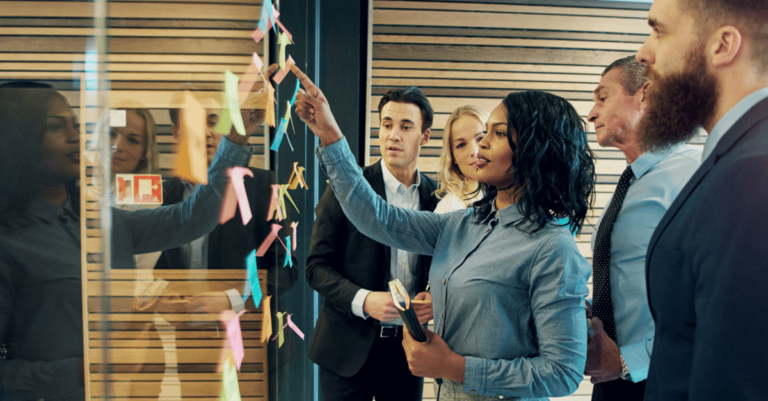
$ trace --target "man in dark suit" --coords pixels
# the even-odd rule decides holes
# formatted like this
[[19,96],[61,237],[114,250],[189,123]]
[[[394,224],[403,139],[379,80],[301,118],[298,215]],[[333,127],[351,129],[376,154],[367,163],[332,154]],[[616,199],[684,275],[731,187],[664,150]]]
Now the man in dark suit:
[[[402,324],[387,286],[388,281],[398,278],[403,282],[411,297],[417,299],[432,299],[426,291],[430,258],[387,247],[361,234],[346,218],[330,186],[316,207],[317,218],[314,224],[306,275],[310,286],[324,297],[309,349],[309,358],[320,366],[320,385],[325,401],[344,400],[421,400],[423,380],[410,374],[402,345]],[[364,175],[374,190],[392,205],[418,210],[433,211],[437,202],[434,193],[437,187],[435,182],[417,170],[417,162],[420,149],[429,139],[433,113],[428,100],[417,87],[389,91],[379,102],[380,124],[379,135],[382,160],[364,169]],[[432,317],[431,304],[414,304],[421,323],[425,325]]]
[[653,82],[649,95],[650,106],[640,130],[647,148],[663,148],[689,138],[700,124],[710,134],[704,147],[702,165],[689,180],[658,225],[650,241],[646,261],[646,273],[650,307],[656,323],[655,340],[647,383],[646,400],[768,400],[765,373],[768,369],[768,321],[764,313],[768,300],[768,100],[768,7],[764,1],[732,0],[656,0],[650,11],[648,20],[654,31],[638,53],[637,60],[647,65],[647,73]]

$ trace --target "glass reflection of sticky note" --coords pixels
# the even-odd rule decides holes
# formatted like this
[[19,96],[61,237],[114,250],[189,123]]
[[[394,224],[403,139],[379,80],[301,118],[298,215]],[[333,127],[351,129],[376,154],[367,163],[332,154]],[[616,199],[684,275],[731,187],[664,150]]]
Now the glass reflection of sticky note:
[[277,130],[274,142],[270,148],[273,151],[277,151],[283,139],[285,132],[286,125],[287,121],[283,118],[281,118],[280,124]]
[[230,184],[234,187],[241,216],[242,217],[243,225],[247,225],[252,218],[252,214],[244,184],[244,177],[246,176],[253,177],[253,173],[249,168],[241,167],[233,167],[228,170],[228,174],[230,178]]
[[261,342],[263,343],[269,340],[269,339],[272,334],[271,308],[271,296],[266,296],[263,301],[262,312]]
[[245,136],[245,129],[240,110],[238,95],[238,86],[239,80],[237,76],[230,71],[225,71],[225,88],[227,107],[229,111],[230,118],[238,134]]
[[297,246],[297,227],[299,223],[300,222],[291,222],[293,240],[292,245],[292,250],[295,251]]
[[288,314],[287,317],[287,324],[303,341],[304,339],[304,334],[292,320],[291,318],[292,314]]
[[175,166],[175,175],[180,178],[196,184],[208,184],[206,141],[206,114],[205,110],[189,91],[185,91],[185,98],[181,112],[181,140]]
[[231,350],[235,359],[235,363],[238,371],[240,371],[241,365],[244,358],[244,349],[241,328],[239,318],[248,311],[244,309],[238,313],[230,310],[226,310],[221,313],[219,320],[223,322],[226,326],[226,330]]
[[290,266],[288,267],[293,267],[291,255],[291,236],[287,236],[286,239],[286,246],[285,244],[287,251],[285,261],[283,267]]
[[222,371],[222,387],[220,401],[240,401],[241,397],[240,393],[236,367],[231,357],[225,361]]
[[283,318],[286,313],[287,312],[281,312],[283,313],[278,312],[277,314],[278,320],[278,346],[279,348],[283,345],[284,341],[284,331]]
[[255,249],[248,255],[247,260],[247,270],[250,286],[251,292],[254,302],[256,308],[258,308],[261,302],[263,294],[260,285],[258,276],[257,263],[256,259],[257,253]]
[[280,199],[279,201],[280,191],[281,186],[278,184],[272,184],[272,193],[270,205],[267,216],[267,221],[277,218],[281,222],[283,218],[282,212],[279,208]]
[[282,227],[277,224],[272,224],[272,230],[259,247],[256,252],[256,256],[263,257],[266,252],[272,244],[277,236],[278,232]]

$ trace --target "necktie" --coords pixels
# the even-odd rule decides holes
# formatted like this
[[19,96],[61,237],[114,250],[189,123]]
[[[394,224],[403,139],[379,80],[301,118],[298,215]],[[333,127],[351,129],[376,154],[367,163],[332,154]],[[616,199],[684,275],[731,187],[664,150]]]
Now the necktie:
[[628,166],[621,176],[610,204],[603,217],[597,233],[593,258],[593,302],[592,307],[593,315],[599,318],[603,323],[606,332],[612,340],[617,341],[613,307],[611,299],[610,278],[609,268],[610,264],[611,236],[613,226],[627,193],[633,175],[631,166]]

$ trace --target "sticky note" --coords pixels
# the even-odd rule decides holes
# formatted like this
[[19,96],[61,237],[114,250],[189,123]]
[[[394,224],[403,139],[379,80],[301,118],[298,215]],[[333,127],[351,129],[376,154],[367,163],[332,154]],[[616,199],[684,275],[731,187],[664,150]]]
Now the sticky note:
[[250,291],[253,298],[255,307],[258,308],[260,303],[263,296],[259,281],[257,265],[256,256],[264,256],[258,254],[256,250],[254,250],[248,255],[247,260],[247,271]]
[[291,236],[287,236],[285,246],[287,250],[285,261],[283,267],[290,266],[288,267],[293,267],[291,255]]
[[290,54],[286,60],[285,59],[284,65],[281,65],[281,69],[271,78],[279,85],[282,81],[287,75],[290,70],[290,66],[295,64],[295,62]]
[[236,212],[237,204],[238,204],[236,192],[234,187],[231,182],[231,175],[230,178],[230,182],[228,183],[226,191],[222,202],[222,206],[219,219],[219,224],[224,224],[233,218]]
[[222,387],[219,401],[241,401],[239,386],[236,367],[231,357],[225,361],[222,371]]
[[174,174],[181,179],[197,184],[208,184],[207,166],[206,135],[206,111],[192,95],[189,91],[185,91],[181,117],[181,141],[177,155]]
[[284,331],[283,318],[286,313],[287,312],[278,312],[277,315],[279,328],[278,329],[278,346],[279,348],[283,345],[284,341]]
[[263,301],[262,312],[261,342],[263,343],[269,340],[269,339],[272,334],[271,308],[271,296],[266,296]]
[[[277,218],[280,222],[283,218],[282,212],[279,207],[280,199],[279,201],[280,191],[280,184],[272,184],[272,192],[271,201],[267,216],[267,221]],[[278,214],[273,217],[276,212]]]
[[287,36],[293,44],[294,43],[291,34],[280,21],[279,19],[275,19],[275,22]]
[[230,310],[226,310],[221,313],[219,318],[225,325],[230,347],[235,360],[235,363],[238,371],[240,371],[241,365],[244,358],[244,349],[241,328],[239,319],[241,315],[248,311],[244,309],[238,313]]
[[272,224],[272,230],[268,236],[267,236],[259,247],[256,252],[256,256],[263,257],[266,252],[272,244],[277,237],[278,233],[281,228],[281,226],[277,224]]
[[303,176],[303,172],[305,171],[304,167],[299,167],[298,162],[294,162],[293,171],[290,176],[288,182],[288,189],[295,190],[299,186],[305,189],[308,189],[308,186],[305,181]]
[[294,322],[292,322],[291,316],[293,315],[289,314],[288,313],[287,320],[287,324],[303,341],[304,339],[304,335],[302,331],[296,326]]
[[264,36],[264,31],[259,27],[258,27],[252,32],[251,36],[256,43],[260,42],[260,41]]
[[261,72],[261,70],[263,67],[263,62],[260,58],[258,54],[255,51],[252,55],[253,62],[258,71]]
[[296,250],[297,242],[297,227],[299,223],[300,222],[291,222],[293,240],[292,245],[292,250],[294,251]]
[[126,110],[121,109],[119,110],[110,110],[109,119],[109,127],[126,127]]
[[283,139],[287,122],[284,118],[281,118],[280,124],[277,130],[275,138],[272,145],[271,144],[270,150],[275,151],[277,151]]
[[275,90],[267,80],[265,84],[269,95],[266,108],[266,121],[271,127],[275,127],[275,109],[274,105],[276,102],[274,95]]
[[297,78],[296,86],[290,102],[291,107],[293,106],[296,100],[297,95],[300,89],[300,82]]
[[[245,129],[240,110],[238,95],[238,86],[239,80],[237,76],[230,71],[225,71],[225,101],[227,104],[226,108],[228,109],[230,118],[238,134],[245,136]],[[229,132],[223,134],[228,136]]]
[[247,225],[251,219],[252,215],[246,191],[244,185],[244,177],[246,176],[253,177],[253,173],[249,168],[241,167],[235,167],[228,169],[227,173],[230,178],[230,184],[234,187],[241,216],[242,217],[243,225]]
[[278,41],[278,45],[280,46],[278,62],[279,67],[283,70],[287,69],[286,68],[285,63],[285,52],[286,46],[292,44],[290,40],[284,32],[279,35]]
[[259,78],[260,74],[261,74],[260,69],[256,64],[252,62],[243,74],[240,79],[238,87],[238,100],[240,104],[244,103],[248,97],[255,83]]

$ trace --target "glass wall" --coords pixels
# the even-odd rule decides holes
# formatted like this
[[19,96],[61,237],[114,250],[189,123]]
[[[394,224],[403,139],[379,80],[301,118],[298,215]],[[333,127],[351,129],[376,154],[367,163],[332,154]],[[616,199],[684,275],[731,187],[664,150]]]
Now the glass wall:
[[215,399],[237,395],[246,400],[308,399],[313,393],[312,368],[305,355],[305,334],[311,334],[314,300],[302,276],[310,237],[317,178],[308,176],[305,147],[312,147],[291,108],[298,81],[288,70],[292,62],[306,63],[306,55],[291,52],[297,43],[307,43],[307,23],[281,14],[279,3],[246,0],[210,1],[2,2],[0,95],[4,143],[2,190],[16,195],[3,197],[0,236],[0,399]]

